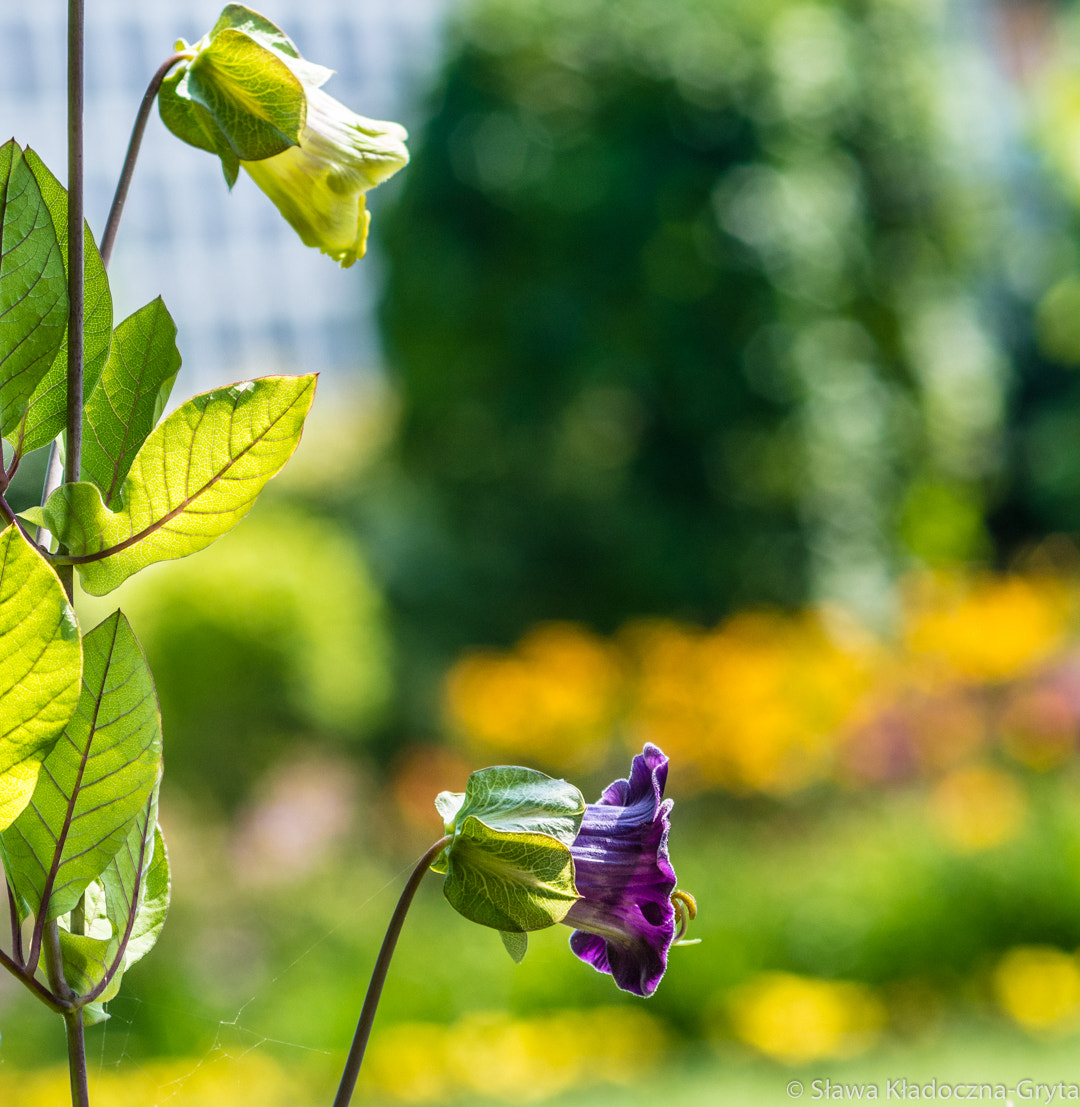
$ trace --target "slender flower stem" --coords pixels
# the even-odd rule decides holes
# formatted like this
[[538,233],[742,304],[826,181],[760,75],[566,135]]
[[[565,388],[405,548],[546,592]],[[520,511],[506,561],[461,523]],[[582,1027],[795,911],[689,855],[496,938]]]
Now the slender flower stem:
[[67,446],[65,460],[65,480],[75,482],[80,479],[83,405],[84,303],[84,162],[83,139],[84,81],[84,0],[69,0],[68,11],[68,294],[69,301],[67,365]]
[[132,131],[126,155],[100,246],[102,261],[108,267],[116,237],[133,176],[135,165],[151,109],[163,82],[168,73],[176,63],[191,55],[177,52],[167,59],[154,74],[143,97]]
[[452,839],[447,835],[434,844],[418,862],[402,893],[384,938],[369,984],[353,1041],[333,1107],[348,1107],[355,1087],[389,966],[405,917],[420,884],[430,865],[437,855]]
[[[84,98],[85,22],[84,0],[68,0],[68,262],[68,296],[69,300],[67,368],[65,481],[78,482],[81,474],[82,433],[84,392],[85,245],[84,230]],[[81,1008],[65,1011],[72,1107],[89,1107],[83,1012]],[[50,989],[64,1002],[74,997],[65,975],[57,922],[53,920],[44,927],[44,950]],[[59,575],[70,601],[74,594],[74,570],[69,568]]]

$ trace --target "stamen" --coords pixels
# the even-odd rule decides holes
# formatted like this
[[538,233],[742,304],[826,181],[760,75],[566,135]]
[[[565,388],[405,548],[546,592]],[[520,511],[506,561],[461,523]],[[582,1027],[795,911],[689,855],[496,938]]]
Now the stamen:
[[695,919],[697,914],[697,908],[696,901],[691,894],[678,888],[671,894],[671,901],[675,911],[678,928],[673,944],[678,945],[697,944],[701,940],[683,941],[689,922]]

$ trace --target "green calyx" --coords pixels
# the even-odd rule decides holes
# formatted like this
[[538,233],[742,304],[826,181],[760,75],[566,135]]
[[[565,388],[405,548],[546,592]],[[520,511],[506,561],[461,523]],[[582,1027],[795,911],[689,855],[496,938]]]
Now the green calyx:
[[306,118],[307,100],[300,73],[308,78],[302,59],[285,33],[260,15],[240,5],[229,5],[211,31],[192,47],[181,41],[177,51],[188,55],[164,82],[159,97],[159,110],[164,124],[182,141],[220,156],[229,186],[235,182],[240,162],[267,159],[299,144]]
[[[435,802],[451,840],[430,867],[445,876],[444,893],[451,905],[469,920],[501,931],[505,938],[559,923],[579,897],[574,882],[574,868],[570,847],[576,837],[585,809],[584,797],[576,787],[533,770],[519,767],[491,767],[471,774],[464,793],[442,792]],[[524,937],[511,940],[507,947],[518,961],[524,954]]]

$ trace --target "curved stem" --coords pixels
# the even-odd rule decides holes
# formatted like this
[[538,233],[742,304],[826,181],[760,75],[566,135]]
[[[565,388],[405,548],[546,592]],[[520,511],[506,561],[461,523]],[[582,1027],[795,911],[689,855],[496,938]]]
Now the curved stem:
[[166,60],[154,74],[145,93],[136,117],[124,162],[100,246],[100,252],[104,266],[108,267],[123,211],[133,176],[135,165],[151,109],[162,84],[169,71],[180,61],[190,55],[177,53]]
[[[75,996],[67,982],[63,966],[63,956],[60,944],[58,924],[56,920],[51,920],[41,928],[41,949],[44,954],[45,965],[51,991],[63,1001],[70,1002]],[[36,951],[32,948],[30,961],[27,966],[28,971],[33,971],[36,967]]]
[[13,511],[2,494],[0,497],[0,529],[4,529],[9,525],[13,524],[17,527],[24,538],[33,548],[47,560],[51,560],[52,555],[31,537],[24,524]]
[[369,984],[353,1041],[333,1107],[348,1107],[355,1087],[388,969],[405,917],[417,890],[430,865],[437,855],[452,839],[447,835],[434,844],[418,862],[402,893],[384,938]]
[[0,949],[0,965],[7,970],[52,1010],[58,1013],[64,1013],[70,1008],[70,1004],[63,1003],[43,984]]

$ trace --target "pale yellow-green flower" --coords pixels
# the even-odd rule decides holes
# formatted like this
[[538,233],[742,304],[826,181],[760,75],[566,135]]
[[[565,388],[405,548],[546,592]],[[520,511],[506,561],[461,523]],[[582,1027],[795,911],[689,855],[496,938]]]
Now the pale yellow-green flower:
[[238,4],[227,5],[213,29],[193,46],[177,42],[178,62],[160,88],[158,103],[163,123],[184,142],[218,155],[231,188],[242,165],[307,244],[319,249],[347,267],[364,254],[369,221],[365,193],[408,163],[405,131],[400,125],[359,116],[321,90],[332,71],[303,59],[286,33],[258,13]]
[[366,193],[408,163],[405,129],[396,123],[376,121],[358,115],[318,88],[306,88],[307,114],[299,145],[262,160],[240,162],[254,181],[270,198],[307,246],[316,247],[346,267],[364,255],[370,218],[366,205]]

